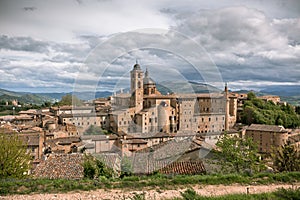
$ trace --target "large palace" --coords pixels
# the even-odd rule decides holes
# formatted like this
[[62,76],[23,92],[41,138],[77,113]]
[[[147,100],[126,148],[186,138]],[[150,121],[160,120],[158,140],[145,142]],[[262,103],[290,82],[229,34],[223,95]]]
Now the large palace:
[[217,93],[185,94],[170,94],[164,95],[159,92],[154,81],[150,76],[148,70],[144,73],[139,64],[135,63],[131,72],[131,81],[130,94],[121,94],[115,95],[112,99],[112,111],[108,116],[109,122],[107,128],[115,133],[124,132],[122,133],[150,134],[154,134],[161,132],[170,134],[181,133],[200,133],[221,132],[225,130],[229,130],[236,122],[237,106],[237,97],[228,93],[227,85],[226,84],[224,92]]

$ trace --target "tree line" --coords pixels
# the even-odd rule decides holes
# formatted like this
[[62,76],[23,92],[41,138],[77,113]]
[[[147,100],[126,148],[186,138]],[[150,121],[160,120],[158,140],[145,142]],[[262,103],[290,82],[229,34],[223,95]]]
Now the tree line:
[[281,125],[287,128],[296,128],[300,126],[300,119],[295,110],[290,104],[282,105],[277,105],[270,101],[265,101],[256,97],[256,95],[251,91],[248,95],[248,99],[244,102],[244,106],[241,115],[241,123],[249,125],[253,123],[258,124],[277,125]]

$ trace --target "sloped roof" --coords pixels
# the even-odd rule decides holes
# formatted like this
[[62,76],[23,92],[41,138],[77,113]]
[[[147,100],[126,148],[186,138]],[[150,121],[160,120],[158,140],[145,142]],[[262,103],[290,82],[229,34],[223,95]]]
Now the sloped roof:
[[84,177],[83,168],[82,164],[84,160],[83,158],[83,154],[50,154],[48,158],[44,160],[34,169],[33,173],[34,177],[42,178],[59,179],[79,179]]
[[248,131],[257,131],[274,132],[279,132],[284,133],[288,131],[282,126],[274,125],[257,124],[252,124],[245,130]]
[[165,174],[176,174],[189,175],[202,174],[206,172],[205,168],[202,162],[200,161],[187,161],[183,162],[173,162],[159,170],[160,173]]

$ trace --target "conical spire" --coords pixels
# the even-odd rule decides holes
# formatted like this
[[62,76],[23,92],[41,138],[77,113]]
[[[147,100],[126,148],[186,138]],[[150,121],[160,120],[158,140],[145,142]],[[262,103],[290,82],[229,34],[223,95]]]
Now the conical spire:
[[146,68],[145,75],[143,82],[145,84],[155,84],[155,82],[150,78],[148,68]]
[[146,68],[145,74],[145,78],[148,78],[149,76],[148,68]]

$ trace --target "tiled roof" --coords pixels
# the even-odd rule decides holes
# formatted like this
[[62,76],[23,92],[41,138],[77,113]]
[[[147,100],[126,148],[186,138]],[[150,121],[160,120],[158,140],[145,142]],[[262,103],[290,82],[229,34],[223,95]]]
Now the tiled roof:
[[147,144],[147,141],[143,140],[144,139],[140,139],[132,138],[134,139],[130,139],[122,140],[123,145],[124,144]]
[[76,179],[83,178],[84,176],[82,162],[83,164],[83,155],[81,154],[50,154],[48,158],[44,160],[38,165],[37,166],[33,172],[34,177],[42,178],[59,179],[57,178],[68,179]]
[[23,142],[29,146],[39,146],[39,134],[18,134],[18,136]]
[[113,140],[117,139],[117,136],[112,134],[110,135],[102,135],[98,134],[100,135],[82,135],[80,138],[83,140],[87,140],[98,141]]
[[153,146],[149,148],[145,148],[141,150],[134,152],[131,158],[132,160],[132,164],[133,172],[137,174],[147,174],[160,169],[166,166],[179,158],[183,154],[190,151],[194,150],[199,149],[199,145],[187,139],[185,140],[170,140]]
[[102,153],[98,154],[93,154],[93,156],[94,156],[98,159],[102,160],[106,165],[107,166],[112,169],[114,169],[114,171],[116,171],[120,172],[121,170],[121,156],[117,153]]
[[287,132],[287,131],[283,126],[273,125],[257,124],[252,124],[245,130],[255,131],[259,131],[274,132]]
[[202,162],[200,161],[187,161],[185,162],[174,162],[166,166],[159,170],[160,173],[165,174],[180,174],[189,175],[202,174],[206,172],[205,168]]

